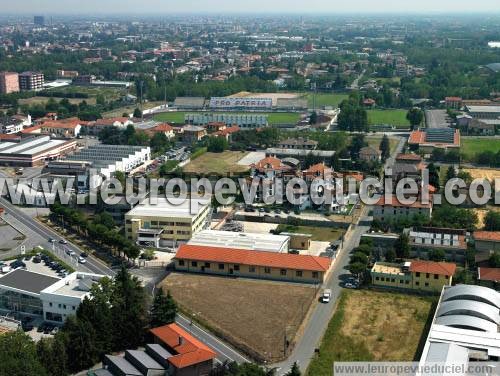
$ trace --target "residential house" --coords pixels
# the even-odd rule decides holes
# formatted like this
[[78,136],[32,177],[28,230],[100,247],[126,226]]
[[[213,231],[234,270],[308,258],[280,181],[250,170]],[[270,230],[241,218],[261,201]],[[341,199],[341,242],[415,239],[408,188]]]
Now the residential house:
[[277,148],[283,149],[312,150],[316,150],[318,146],[318,142],[314,140],[312,140],[305,138],[300,137],[298,138],[292,139],[292,138],[281,141],[278,143]]
[[480,267],[478,269],[478,284],[487,287],[492,288],[498,291],[500,286],[499,284],[500,280],[500,268]]
[[367,146],[369,147],[364,147],[360,150],[359,155],[359,157],[361,161],[370,162],[379,162],[381,159],[381,152],[378,150],[374,148]]
[[378,287],[407,289],[425,292],[436,293],[440,292],[443,286],[450,286],[457,266],[453,263],[413,260],[402,264],[385,263],[377,262],[371,269],[371,273],[372,284]]
[[416,216],[422,216],[428,219],[431,219],[433,205],[431,200],[429,198],[429,202],[424,202],[419,196],[414,203],[410,204],[400,202],[394,194],[387,199],[383,195],[374,206],[373,213],[374,220],[384,222],[401,218],[411,219]]

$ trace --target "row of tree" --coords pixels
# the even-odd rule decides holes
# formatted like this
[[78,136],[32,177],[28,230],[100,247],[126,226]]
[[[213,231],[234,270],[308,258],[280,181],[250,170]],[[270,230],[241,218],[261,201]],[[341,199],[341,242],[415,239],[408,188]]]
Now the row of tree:
[[60,223],[64,226],[68,226],[72,230],[99,245],[103,247],[107,247],[112,253],[128,257],[126,258],[134,260],[140,255],[140,249],[133,243],[124,237],[121,232],[117,229],[113,219],[109,213],[103,212],[94,216],[93,220],[89,220],[83,211],[64,205],[55,202],[51,207],[50,219],[55,222]]

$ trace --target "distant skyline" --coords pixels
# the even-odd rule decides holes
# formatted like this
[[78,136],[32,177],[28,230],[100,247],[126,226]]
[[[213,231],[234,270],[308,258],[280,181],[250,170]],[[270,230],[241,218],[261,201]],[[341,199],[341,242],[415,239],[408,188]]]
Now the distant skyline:
[[478,0],[474,1],[456,0],[422,0],[410,2],[402,0],[354,0],[348,1],[326,0],[253,0],[244,1],[238,0],[137,0],[27,0],[16,1],[2,0],[2,13],[17,14],[81,14],[122,14],[126,13],[145,14],[194,13],[331,13],[430,13],[444,12],[463,13],[469,12],[480,13],[500,13],[499,0]]

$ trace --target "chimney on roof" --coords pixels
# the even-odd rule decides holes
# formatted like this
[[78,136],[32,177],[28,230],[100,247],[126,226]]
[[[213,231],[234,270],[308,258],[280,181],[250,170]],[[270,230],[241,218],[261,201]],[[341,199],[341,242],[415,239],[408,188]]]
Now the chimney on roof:
[[178,340],[178,344],[179,346],[183,345],[184,341],[184,338],[181,336],[179,336]]

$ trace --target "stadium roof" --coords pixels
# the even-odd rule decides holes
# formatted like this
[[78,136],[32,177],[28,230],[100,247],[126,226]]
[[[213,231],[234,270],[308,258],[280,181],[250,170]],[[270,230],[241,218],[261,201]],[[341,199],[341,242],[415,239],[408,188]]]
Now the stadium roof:
[[275,235],[272,234],[244,233],[225,231],[204,230],[195,234],[188,243],[192,245],[217,246],[242,249],[278,252],[287,251],[287,245],[289,241],[289,236]]

